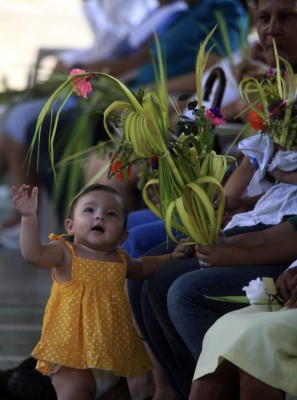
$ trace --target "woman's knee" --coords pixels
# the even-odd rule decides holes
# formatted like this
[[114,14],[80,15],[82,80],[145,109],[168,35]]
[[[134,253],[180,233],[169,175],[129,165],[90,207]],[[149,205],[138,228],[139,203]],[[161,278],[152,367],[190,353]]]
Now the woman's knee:
[[188,278],[187,274],[185,274],[173,282],[168,291],[167,300],[168,308],[172,310],[173,310],[177,307],[179,308],[184,304],[191,302],[191,295],[189,292],[188,282]]
[[167,303],[170,314],[174,314],[185,307],[193,306],[194,302],[197,306],[200,298],[203,299],[205,292],[205,286],[203,283],[203,278],[200,270],[196,269],[185,274],[179,277],[173,282],[168,291],[167,299]]
[[267,384],[252,376],[243,370],[239,370],[240,380],[240,391],[241,395],[240,398],[245,399],[251,399],[260,400],[264,399],[277,400],[284,400],[286,396],[285,392],[277,388],[275,388]]

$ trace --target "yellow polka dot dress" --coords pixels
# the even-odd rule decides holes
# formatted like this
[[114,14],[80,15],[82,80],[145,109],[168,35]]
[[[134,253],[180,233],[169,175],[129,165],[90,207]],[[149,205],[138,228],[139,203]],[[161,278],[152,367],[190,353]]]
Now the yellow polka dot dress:
[[[151,364],[147,356],[141,341],[133,325],[129,302],[124,287],[126,275],[126,261],[123,253],[119,250],[122,262],[116,263],[86,259],[76,256],[70,243],[65,242],[72,252],[72,277],[71,281],[60,284],[54,278],[50,297],[46,306],[41,339],[33,351],[32,356],[38,360],[36,369],[45,374],[49,373],[49,363],[58,364],[80,369],[91,368],[110,370],[116,375],[130,377],[134,377],[151,368]],[[50,238],[56,240],[63,239],[59,236],[51,235]]]

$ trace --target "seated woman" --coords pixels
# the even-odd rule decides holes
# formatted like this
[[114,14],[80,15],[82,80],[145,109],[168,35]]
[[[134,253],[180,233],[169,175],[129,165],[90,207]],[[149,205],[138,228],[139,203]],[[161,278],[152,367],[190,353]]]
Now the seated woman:
[[239,393],[241,400],[246,399],[261,400],[265,399],[274,400],[284,400],[287,393],[297,396],[296,370],[297,366],[297,337],[296,333],[297,321],[297,271],[296,262],[277,279],[276,286],[279,294],[287,306],[278,311],[272,312],[267,305],[252,305],[244,309],[227,314],[221,318],[209,329],[204,338],[202,351],[197,364],[190,395],[189,400],[227,399],[238,399]]
[[[239,252],[238,247],[227,244],[212,248],[200,248],[198,254],[203,262],[210,262],[209,258],[213,256],[211,268],[200,268],[196,257],[177,263],[171,263],[164,267],[155,274],[137,295],[133,296],[132,301],[137,308],[136,319],[145,338],[169,376],[175,384],[179,384],[180,389],[187,398],[196,363],[199,356],[204,335],[211,325],[221,316],[239,306],[230,303],[218,304],[206,298],[205,295],[216,296],[241,294],[242,287],[249,281],[259,276],[269,275],[275,278],[285,270],[289,263],[296,259],[296,231],[286,236],[281,235],[268,245],[265,241],[253,247],[241,247]],[[290,32],[296,28],[297,2],[292,0],[285,0],[281,2],[274,0],[260,0],[255,2],[257,10],[257,28],[267,61],[271,66],[275,66],[275,58],[272,45],[274,38],[280,50],[280,55],[288,60],[297,72],[296,43]],[[282,18],[285,9],[289,17],[285,24]],[[273,229],[288,226],[289,222],[283,222]],[[246,178],[239,173],[237,177],[242,182]],[[242,238],[245,246],[246,238],[242,235],[232,237]],[[266,230],[261,233],[266,234],[271,231]],[[294,196],[292,200],[296,203]]]
[[[297,218],[295,217],[274,227],[258,232],[237,235],[226,239],[223,243],[211,246],[197,246],[197,257],[169,264],[159,271],[144,285],[139,294],[135,288],[130,293],[130,299],[134,315],[138,325],[149,346],[166,372],[169,380],[181,396],[188,397],[192,378],[197,360],[201,351],[202,341],[205,333],[218,318],[228,312],[243,307],[243,304],[215,301],[205,296],[216,296],[241,295],[243,286],[248,282],[258,276],[270,276],[276,279],[296,257]],[[167,250],[166,242],[163,248],[158,247],[147,254],[157,254]],[[201,268],[200,259],[212,264],[210,268]]]

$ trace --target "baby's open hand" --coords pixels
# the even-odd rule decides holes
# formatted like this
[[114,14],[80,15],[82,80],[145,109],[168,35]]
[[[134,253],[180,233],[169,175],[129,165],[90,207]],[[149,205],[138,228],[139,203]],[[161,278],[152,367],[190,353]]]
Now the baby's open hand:
[[173,259],[182,259],[189,258],[193,257],[194,251],[194,247],[191,245],[184,244],[184,243],[191,242],[191,239],[189,238],[182,238],[179,243],[174,250],[172,254]]
[[12,189],[12,194],[13,204],[15,208],[19,211],[22,216],[29,216],[35,214],[37,210],[38,198],[38,188],[36,187],[33,188],[30,197],[29,192],[30,186],[26,185],[23,184],[19,189],[13,186]]

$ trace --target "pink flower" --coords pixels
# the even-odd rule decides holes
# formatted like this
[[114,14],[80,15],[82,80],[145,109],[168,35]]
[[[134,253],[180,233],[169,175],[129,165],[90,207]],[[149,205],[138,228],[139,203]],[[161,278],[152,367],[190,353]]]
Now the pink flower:
[[226,122],[225,118],[220,112],[218,108],[216,107],[217,108],[207,109],[205,111],[205,116],[206,118],[210,118],[212,120],[212,124],[216,125],[220,125],[225,123]]
[[[91,73],[86,76],[84,76],[78,77],[72,80],[72,82],[74,90],[78,96],[82,96],[83,98],[87,99],[87,94],[91,92],[92,88],[90,82],[90,78],[91,80],[94,75],[95,74]],[[72,69],[70,73],[70,77],[79,74],[84,74],[87,72],[86,71],[76,68],[77,69]]]

